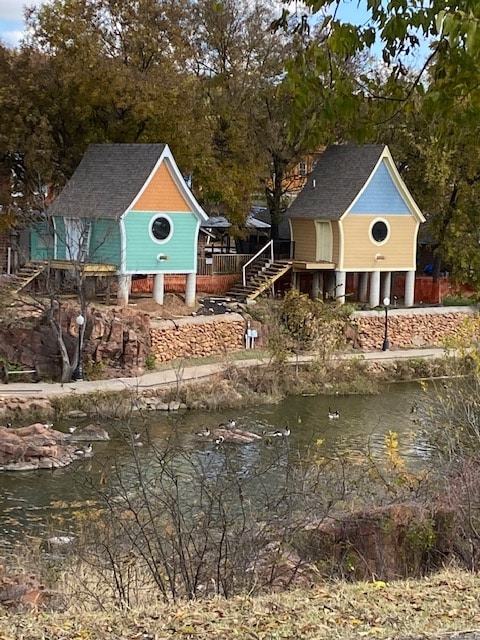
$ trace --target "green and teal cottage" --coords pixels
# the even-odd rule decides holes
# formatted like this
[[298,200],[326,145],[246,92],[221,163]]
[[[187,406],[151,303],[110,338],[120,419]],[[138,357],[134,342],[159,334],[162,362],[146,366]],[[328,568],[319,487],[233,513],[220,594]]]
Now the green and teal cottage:
[[164,304],[164,275],[169,274],[186,274],[185,302],[192,307],[195,302],[197,259],[197,246],[200,223],[208,218],[186,183],[167,144],[94,144],[89,146],[74,174],[47,211],[46,220],[31,230],[31,259],[74,264],[87,271],[98,273],[115,273],[118,281],[118,300],[120,304],[128,304],[132,275],[154,275],[153,297],[158,304]]

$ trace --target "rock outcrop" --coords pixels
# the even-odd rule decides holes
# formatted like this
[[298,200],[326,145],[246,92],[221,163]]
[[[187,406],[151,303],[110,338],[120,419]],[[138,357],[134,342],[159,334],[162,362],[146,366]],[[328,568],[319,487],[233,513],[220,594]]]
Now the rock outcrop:
[[52,469],[66,466],[77,460],[82,459],[91,455],[90,450],[71,443],[69,435],[40,423],[35,423],[28,426],[14,429],[0,426],[0,471],[28,471],[40,469]]
[[[150,318],[148,314],[127,308],[114,308],[103,311],[92,307],[88,309],[82,355],[84,363],[90,362],[93,369],[97,365],[107,377],[116,376],[135,376],[145,369],[146,360],[151,351]],[[29,322],[20,327],[19,322],[0,325],[0,352],[7,362],[19,364],[21,368],[31,369],[38,365],[41,377],[56,379],[60,377],[59,352],[54,335],[44,317],[32,316]],[[78,312],[78,307],[65,307],[61,309],[64,340],[67,350],[73,358],[78,341],[76,319]]]

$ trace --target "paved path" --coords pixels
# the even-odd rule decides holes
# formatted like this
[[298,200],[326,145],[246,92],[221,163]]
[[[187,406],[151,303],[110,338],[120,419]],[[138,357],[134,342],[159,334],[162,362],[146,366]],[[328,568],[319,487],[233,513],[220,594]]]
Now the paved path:
[[[168,369],[160,371],[147,372],[140,376],[132,378],[115,378],[106,380],[84,381],[65,383],[50,383],[46,382],[32,383],[15,382],[7,384],[0,384],[0,397],[20,397],[24,396],[43,397],[78,394],[86,394],[98,391],[144,390],[175,385],[179,379],[183,382],[193,380],[197,380],[208,377],[224,370],[227,365],[223,362],[212,364],[200,364],[182,369]],[[366,353],[354,352],[340,356],[342,358],[356,358],[361,357],[367,360],[383,361],[418,358],[436,358],[445,356],[445,350],[440,348],[400,350],[370,352]],[[234,362],[238,367],[247,367],[262,364],[268,364],[268,358],[262,359],[240,360]],[[303,357],[301,361],[307,361],[313,358]]]

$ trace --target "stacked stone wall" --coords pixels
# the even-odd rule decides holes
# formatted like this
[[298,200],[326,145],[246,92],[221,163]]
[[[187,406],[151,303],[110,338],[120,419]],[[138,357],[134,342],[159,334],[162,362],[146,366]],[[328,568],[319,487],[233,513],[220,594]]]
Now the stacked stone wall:
[[[467,307],[453,307],[449,308],[432,308],[404,310],[398,310],[392,309],[388,311],[387,331],[391,349],[400,349],[444,346],[446,338],[450,338],[458,335],[460,331],[464,331],[465,323],[468,318],[473,319],[478,317],[478,312],[475,308]],[[358,335],[362,350],[367,351],[379,350],[382,346],[385,332],[385,311],[355,312],[351,323],[357,327]]]
[[242,316],[235,314],[227,314],[223,316],[188,318],[162,321],[151,328],[151,348],[157,362],[165,362],[176,358],[199,357],[230,353],[242,349],[244,345],[244,339],[246,324]]

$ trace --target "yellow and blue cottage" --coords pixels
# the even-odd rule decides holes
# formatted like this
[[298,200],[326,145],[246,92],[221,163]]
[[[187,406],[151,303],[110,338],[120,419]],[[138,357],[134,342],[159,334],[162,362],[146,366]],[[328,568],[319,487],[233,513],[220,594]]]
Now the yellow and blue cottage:
[[72,177],[47,211],[46,219],[31,230],[31,259],[36,260],[71,263],[94,273],[112,272],[118,277],[118,302],[127,305],[131,288],[132,275],[154,275],[153,297],[160,305],[164,301],[164,275],[169,274],[186,274],[185,302],[192,307],[195,302],[197,262],[197,247],[200,224],[208,218],[186,183],[167,144],[92,144],[87,149]]
[[349,143],[332,145],[319,158],[304,187],[286,213],[290,226],[293,251],[293,278],[306,273],[312,275],[312,292],[315,297],[321,291],[333,291],[337,300],[345,302],[347,274],[353,287],[354,298],[376,308],[382,299],[391,297],[392,273],[401,273],[405,278],[404,304],[411,307],[414,303],[414,294],[418,229],[424,218],[420,210],[402,179],[387,146],[375,144],[357,145]]

